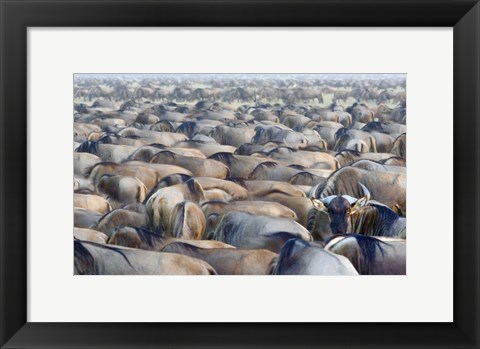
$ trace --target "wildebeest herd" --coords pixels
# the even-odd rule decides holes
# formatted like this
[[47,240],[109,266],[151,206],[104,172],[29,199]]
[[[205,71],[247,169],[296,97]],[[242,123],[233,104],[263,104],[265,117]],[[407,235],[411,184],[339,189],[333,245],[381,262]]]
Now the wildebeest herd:
[[74,83],[74,274],[162,275],[367,275],[406,274],[406,82],[404,75],[178,75],[75,75]]

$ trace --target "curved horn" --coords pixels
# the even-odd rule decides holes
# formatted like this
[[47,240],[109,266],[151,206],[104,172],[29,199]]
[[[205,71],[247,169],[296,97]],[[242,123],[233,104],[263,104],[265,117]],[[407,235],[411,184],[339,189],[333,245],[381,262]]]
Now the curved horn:
[[369,190],[361,183],[358,184],[361,186],[361,187],[365,197],[366,197],[367,201],[369,201],[371,197],[371,194]]
[[322,203],[324,203],[327,207],[333,199],[337,197],[337,195],[330,195],[330,196],[323,198],[318,199],[322,201]]
[[342,195],[342,197],[346,199],[350,204],[351,205],[353,205],[358,199],[348,195]]

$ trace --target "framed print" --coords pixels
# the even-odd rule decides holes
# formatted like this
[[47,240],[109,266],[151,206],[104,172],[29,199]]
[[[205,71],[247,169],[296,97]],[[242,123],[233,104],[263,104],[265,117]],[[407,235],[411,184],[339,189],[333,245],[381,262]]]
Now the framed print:
[[313,347],[478,347],[478,184],[479,6],[476,1],[362,2],[299,1],[226,2],[110,1],[84,2],[62,1],[2,1],[1,162],[1,347],[261,347],[284,346]]

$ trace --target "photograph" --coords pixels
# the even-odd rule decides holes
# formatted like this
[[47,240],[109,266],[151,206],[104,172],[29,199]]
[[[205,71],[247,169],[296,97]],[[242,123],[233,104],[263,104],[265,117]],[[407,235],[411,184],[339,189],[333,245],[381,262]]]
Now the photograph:
[[[29,348],[275,348],[480,348],[479,264],[480,260],[480,155],[480,0],[352,1],[309,0],[299,1],[42,0],[28,1],[1,0],[0,61],[0,159],[0,349]],[[407,162],[407,100],[409,113]],[[407,222],[410,241],[407,252]]]
[[406,113],[407,74],[391,73],[359,73],[202,74],[170,73],[73,74],[73,211],[74,275],[407,275],[406,260]]

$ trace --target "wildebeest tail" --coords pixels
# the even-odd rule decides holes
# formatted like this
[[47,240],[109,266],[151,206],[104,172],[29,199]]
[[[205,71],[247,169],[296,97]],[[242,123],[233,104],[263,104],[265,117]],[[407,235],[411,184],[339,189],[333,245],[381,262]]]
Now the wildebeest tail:
[[213,267],[208,264],[206,265],[208,265],[207,270],[210,276],[211,275],[218,275],[216,271]]
[[274,272],[277,264],[278,258],[279,257],[273,257],[269,265],[268,271],[268,275],[274,275]]

